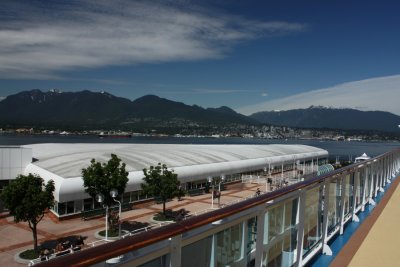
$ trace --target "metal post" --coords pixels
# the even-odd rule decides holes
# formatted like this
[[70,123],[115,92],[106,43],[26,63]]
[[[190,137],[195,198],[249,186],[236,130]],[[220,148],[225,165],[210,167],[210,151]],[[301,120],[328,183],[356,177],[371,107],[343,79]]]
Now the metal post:
[[212,189],[211,200],[212,198],[211,207],[213,210],[214,206],[214,184],[212,184]]
[[181,265],[181,261],[182,247],[181,243],[182,239],[181,235],[177,235],[179,236],[175,236],[170,239],[171,252],[170,265],[172,267],[180,267]]
[[331,249],[330,248],[327,243],[328,229],[328,218],[329,208],[330,188],[330,182],[326,180],[325,184],[325,188],[323,211],[323,219],[322,234],[323,254],[329,255],[330,256],[333,254]]
[[105,221],[106,219],[105,230],[105,240],[108,241],[108,205],[105,205],[106,211],[106,217]]
[[353,191],[352,189],[353,199],[352,217],[352,221],[359,222],[359,219],[357,215],[356,216],[357,198],[357,189],[359,185],[358,186],[359,180],[359,172],[354,171],[352,174],[353,176]]
[[368,181],[368,171],[366,167],[362,167],[360,170],[360,173],[363,173],[362,178],[361,177],[360,178],[360,183],[363,178],[363,190],[361,200],[361,211],[364,211],[366,202],[365,200],[366,194],[366,189]]
[[[369,178],[370,176],[369,183],[369,194],[368,203],[374,206],[376,205],[375,201],[373,199],[374,187],[373,189],[374,173],[373,165],[369,165]],[[368,166],[367,167],[368,169]]]
[[211,195],[211,209],[215,208],[214,207],[214,184],[211,182],[213,182],[213,178],[210,176],[208,176],[208,181],[211,185],[212,186]]
[[119,228],[118,231],[119,229],[119,234],[118,236],[120,240],[121,238],[121,202],[117,200],[114,198],[113,200],[119,204],[119,218],[118,216],[119,221],[118,219]]
[[297,265],[295,266],[302,266],[303,247],[304,237],[304,226],[306,202],[306,192],[304,191],[300,191],[299,199],[298,218],[298,222],[297,243],[297,257],[296,262],[297,260]]
[[311,168],[311,173],[314,173],[314,160],[312,157]]
[[264,244],[264,234],[265,228],[264,230],[265,220],[265,211],[266,210],[262,209],[258,212],[257,217],[257,230],[256,243],[255,262],[255,266],[257,267],[261,267],[262,265],[262,260]]
[[340,235],[344,234],[343,233],[344,228],[345,214],[344,215],[345,211],[344,209],[345,207],[344,199],[345,201],[345,179],[346,181],[345,177],[347,176],[344,175],[340,178],[339,178],[341,181],[341,198],[340,203],[341,201],[340,214]]

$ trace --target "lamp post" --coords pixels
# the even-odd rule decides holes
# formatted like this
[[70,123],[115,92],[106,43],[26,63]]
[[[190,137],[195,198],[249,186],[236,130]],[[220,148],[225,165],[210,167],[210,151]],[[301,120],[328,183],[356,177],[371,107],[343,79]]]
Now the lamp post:
[[[106,208],[106,212],[105,227],[105,240],[108,241],[108,205],[103,204],[103,208],[104,207]],[[98,193],[95,198],[97,202],[102,204],[103,202],[104,204],[104,195],[102,193]]]
[[225,179],[225,175],[223,174],[222,173],[221,178],[219,184],[219,190],[218,188],[219,192],[218,203],[218,207],[220,207],[221,190],[221,183],[223,183]]
[[116,189],[112,189],[110,192],[110,195],[113,199],[115,203],[116,201],[119,205],[119,209],[118,222],[118,236],[120,240],[121,236],[121,202],[115,199],[118,195],[118,191]]
[[[109,206],[106,204],[104,204],[105,200],[105,198],[103,194],[102,193],[98,193],[95,198],[97,202],[103,204],[103,206],[106,210],[105,225],[105,240],[108,241],[108,212]],[[119,215],[118,219],[119,229],[119,240],[121,237],[121,225],[120,221],[121,215],[121,202],[115,199],[117,197],[118,193],[119,192],[115,189],[112,189],[109,193],[113,200],[119,204]]]
[[212,176],[208,176],[208,182],[212,185],[211,198],[211,209],[215,208],[214,207],[214,186],[213,182],[212,184],[213,180]]

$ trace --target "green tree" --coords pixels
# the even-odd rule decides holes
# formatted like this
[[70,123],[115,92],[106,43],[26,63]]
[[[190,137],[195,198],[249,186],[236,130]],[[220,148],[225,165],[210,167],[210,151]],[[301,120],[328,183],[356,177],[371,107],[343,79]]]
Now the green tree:
[[32,231],[33,235],[34,250],[38,253],[37,236],[37,225],[43,218],[45,214],[54,204],[54,197],[53,193],[55,189],[54,182],[53,180],[48,181],[46,185],[40,176],[29,174],[28,176],[20,175],[7,186],[3,191],[0,196],[5,205],[8,209],[10,214],[14,216],[14,221],[17,223],[22,221],[26,222],[27,220],[29,226]]
[[165,164],[158,163],[158,166],[150,166],[149,170],[143,168],[143,172],[145,176],[143,179],[144,181],[141,186],[145,194],[147,194],[161,199],[163,203],[163,213],[165,216],[166,206],[166,201],[178,195],[180,182],[179,182],[177,174],[176,174],[169,170]]
[[[85,191],[93,198],[95,198],[97,194],[101,193],[104,197],[104,205],[110,206],[115,203],[110,195],[110,191],[115,188],[118,192],[118,196],[122,196],[125,190],[128,180],[128,173],[125,168],[126,164],[121,162],[121,159],[116,156],[115,154],[111,154],[111,159],[106,163],[102,163],[98,162],[94,159],[91,160],[91,165],[84,169],[82,169],[82,176],[84,184]],[[115,220],[110,215],[110,225],[109,229],[114,229],[115,225]]]

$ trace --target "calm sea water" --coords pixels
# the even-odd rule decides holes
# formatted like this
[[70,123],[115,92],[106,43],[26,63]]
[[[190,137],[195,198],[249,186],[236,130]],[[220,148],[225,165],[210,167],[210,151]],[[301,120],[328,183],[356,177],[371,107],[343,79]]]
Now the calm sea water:
[[400,142],[366,142],[330,141],[308,140],[274,140],[251,138],[188,138],[142,136],[129,138],[99,138],[96,136],[61,136],[37,135],[33,136],[15,135],[0,135],[0,145],[21,145],[41,143],[131,143],[174,144],[303,144],[321,148],[327,150],[332,158],[339,156],[341,160],[348,160],[350,156],[353,158],[362,154],[366,153],[371,156],[376,156],[386,152],[400,147]]

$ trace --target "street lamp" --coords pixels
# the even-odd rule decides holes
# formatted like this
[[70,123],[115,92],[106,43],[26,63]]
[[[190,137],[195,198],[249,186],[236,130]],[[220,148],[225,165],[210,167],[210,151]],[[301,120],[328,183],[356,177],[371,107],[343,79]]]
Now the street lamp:
[[214,207],[214,186],[213,182],[212,184],[213,180],[212,176],[208,176],[208,182],[212,185],[211,198],[211,209],[215,208]]
[[118,195],[118,191],[116,189],[112,189],[110,192],[110,195],[113,199],[115,203],[116,201],[119,205],[119,209],[118,222],[118,236],[120,240],[121,236],[121,202],[115,199]]
[[[106,212],[105,227],[105,240],[108,241],[108,205],[103,204],[103,208],[104,207],[106,208]],[[102,193],[98,193],[95,198],[97,202],[101,204],[104,203],[104,195]]]
[[[103,204],[103,206],[106,210],[105,225],[105,240],[108,241],[108,210],[109,208],[107,204],[104,204],[105,200],[105,196],[101,193],[97,193],[99,194],[96,194],[95,199],[97,202]],[[119,204],[119,215],[118,219],[119,227],[119,239],[121,236],[121,225],[120,221],[121,215],[121,202],[115,199],[117,197],[118,193],[119,192],[115,189],[112,189],[109,193],[113,200]]]

